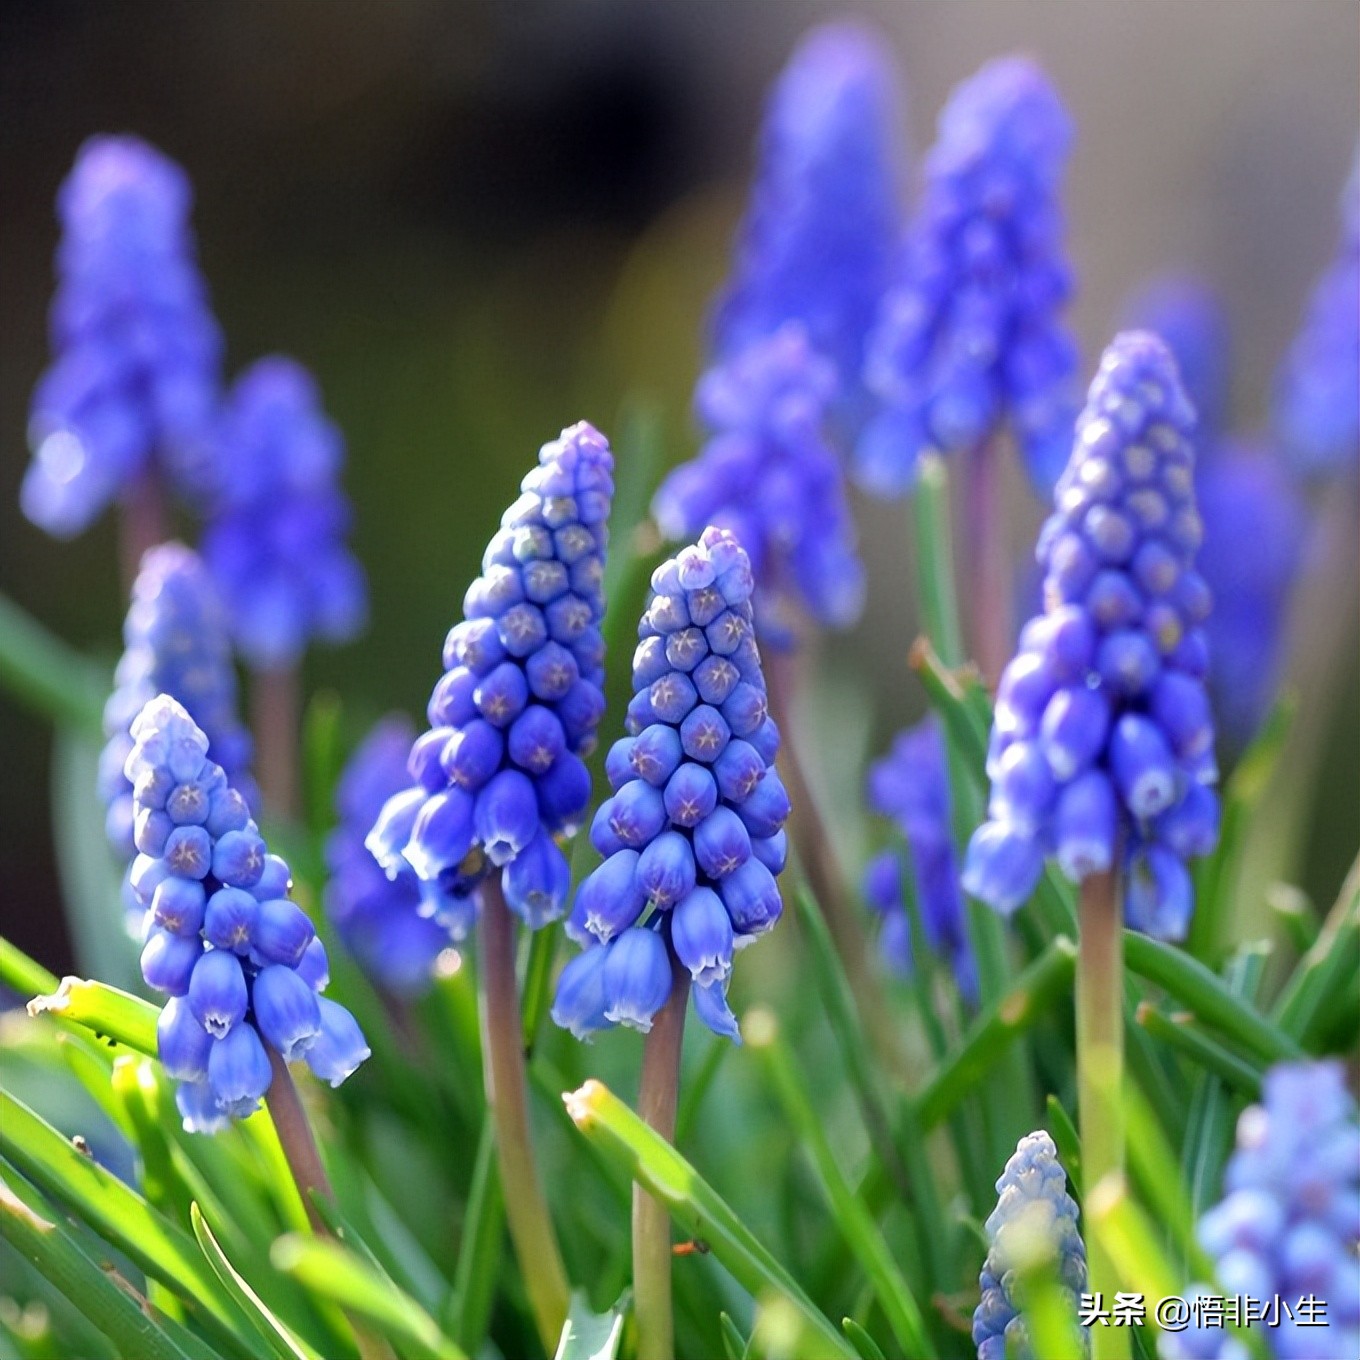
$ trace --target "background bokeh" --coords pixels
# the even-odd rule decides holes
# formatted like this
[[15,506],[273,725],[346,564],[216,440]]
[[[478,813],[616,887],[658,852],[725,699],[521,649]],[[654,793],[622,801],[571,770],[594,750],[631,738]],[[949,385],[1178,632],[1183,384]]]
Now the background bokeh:
[[[512,5],[431,0],[258,0],[195,6],[166,0],[11,0],[0,11],[0,587],[75,645],[114,656],[122,614],[111,519],[72,544],[53,543],[17,513],[28,395],[46,360],[45,321],[55,237],[52,198],[82,139],[94,131],[137,131],[183,163],[195,183],[201,256],[236,371],[263,352],[288,351],[313,367],[348,441],[357,548],[371,575],[373,624],[361,643],[309,658],[309,681],[341,692],[352,729],[390,706],[419,712],[438,668],[438,649],[496,518],[540,442],[583,415],[612,432],[624,401],[641,399],[658,413],[670,461],[694,451],[687,401],[701,359],[704,304],[725,270],[765,88],[807,24],[844,8],[753,0],[533,0]],[[1024,48],[1042,60],[1076,116],[1079,138],[1069,173],[1070,236],[1081,288],[1074,315],[1088,372],[1130,286],[1166,266],[1199,269],[1227,295],[1233,325],[1235,424],[1247,431],[1263,422],[1270,374],[1336,236],[1335,203],[1356,139],[1360,68],[1353,0],[1144,0],[1119,5],[904,0],[856,7],[890,32],[906,78],[910,146],[920,155],[947,90],[991,55]],[[873,586],[864,624],[823,644],[817,714],[828,782],[852,792],[865,755],[922,705],[903,663],[911,636],[904,510],[857,502]],[[47,804],[50,731],[0,695],[0,930],[59,970],[67,963]],[[1345,633],[1342,683],[1301,697],[1324,707],[1321,769],[1297,773],[1290,797],[1308,799],[1299,872],[1317,900],[1329,900],[1360,835],[1360,675],[1351,616],[1323,622]],[[1040,512],[1017,481],[1010,487],[1013,543],[1025,545]]]

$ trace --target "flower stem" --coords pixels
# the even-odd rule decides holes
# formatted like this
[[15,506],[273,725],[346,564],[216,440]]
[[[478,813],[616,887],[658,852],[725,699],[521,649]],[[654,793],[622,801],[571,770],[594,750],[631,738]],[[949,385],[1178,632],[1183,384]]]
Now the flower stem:
[[[274,1047],[266,1042],[265,1047],[273,1075],[265,1100],[283,1152],[313,1232],[320,1236],[333,1236],[316,1203],[317,1195],[334,1204],[335,1195],[321,1160],[313,1130],[286,1062]],[[394,1360],[394,1354],[387,1342],[347,1313],[361,1360]]]
[[492,872],[479,889],[481,904],[479,919],[480,1008],[486,1096],[495,1124],[497,1150],[507,1223],[539,1334],[547,1354],[555,1354],[568,1308],[570,1289],[533,1156],[528,1119],[523,1031],[516,978],[513,918],[503,896],[499,872]]
[[167,535],[166,508],[162,489],[154,474],[146,474],[130,487],[122,502],[119,524],[119,557],[124,594],[129,596],[145,552],[165,540]]
[[294,821],[297,815],[298,780],[299,677],[296,665],[277,669],[254,671],[252,677],[253,721],[256,765],[265,806],[271,817],[283,821]]
[[1001,505],[1000,466],[996,441],[988,438],[974,451],[968,462],[967,526],[973,566],[972,598],[973,608],[973,652],[985,684],[994,690],[1011,651],[1011,577],[1004,518]]
[[[638,1331],[637,1360],[673,1360],[674,1348],[671,1284],[672,1249],[669,1214],[667,1208],[636,1183],[633,1190],[632,1227],[634,1305]],[[683,1035],[690,982],[689,971],[674,960],[671,996],[656,1017],[645,1043],[639,1093],[639,1114],[646,1124],[669,1143],[674,1139]]]
[[[1108,1177],[1123,1177],[1125,1148],[1122,1100],[1123,1058],[1123,953],[1119,881],[1114,870],[1087,877],[1082,884],[1079,906],[1079,945],[1076,986],[1076,1027],[1083,1194],[1087,1203],[1095,1187]],[[1109,1301],[1119,1289],[1119,1277],[1098,1233],[1091,1233],[1088,1244],[1091,1292],[1101,1294]],[[1129,1352],[1128,1332],[1122,1328],[1098,1326],[1091,1329],[1092,1360],[1127,1360]]]

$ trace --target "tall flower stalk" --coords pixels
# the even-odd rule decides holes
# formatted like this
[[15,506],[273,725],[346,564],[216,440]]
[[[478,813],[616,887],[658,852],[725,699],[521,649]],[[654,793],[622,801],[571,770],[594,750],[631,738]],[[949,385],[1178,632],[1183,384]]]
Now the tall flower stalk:
[[583,759],[593,749],[604,708],[603,576],[613,484],[613,460],[605,437],[584,421],[545,445],[484,554],[482,572],[464,596],[464,619],[447,635],[443,671],[427,707],[431,726],[411,747],[407,771],[416,784],[388,799],[366,841],[370,851],[394,878],[414,870],[425,912],[460,940],[478,924],[480,1008],[487,1095],[495,1125],[508,1224],[543,1346],[554,1353],[567,1311],[569,1285],[533,1158],[528,1122],[523,1031],[515,966],[514,922],[535,930],[559,918],[565,908],[571,871],[556,838],[577,829],[590,801],[590,778]]
[[[1122,1172],[1123,987],[1122,922],[1162,938],[1183,938],[1193,909],[1193,889],[1185,860],[1213,849],[1218,823],[1212,724],[1206,695],[1208,590],[1192,564],[1203,532],[1195,505],[1191,432],[1195,418],[1167,346],[1148,332],[1127,332],[1108,347],[1079,421],[1071,459],[1055,490],[1055,507],[1039,538],[1038,557],[1045,570],[1045,612],[1027,625],[999,686],[987,766],[992,785],[987,819],[970,840],[963,881],[966,889],[1002,912],[1011,913],[1031,895],[1049,854],[1080,888],[1077,994],[1078,1077],[1085,1189]],[[1119,1282],[1099,1241],[1092,1243],[1092,1287],[1113,1296]],[[1100,1329],[1094,1341],[1097,1360],[1126,1353],[1118,1329]]]

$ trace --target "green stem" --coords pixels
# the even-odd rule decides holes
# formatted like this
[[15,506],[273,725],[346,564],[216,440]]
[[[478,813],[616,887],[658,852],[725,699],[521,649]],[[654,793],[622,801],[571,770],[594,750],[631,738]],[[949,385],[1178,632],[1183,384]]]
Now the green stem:
[[[674,1360],[674,1340],[671,1288],[672,1251],[669,1214],[664,1205],[638,1184],[633,1185],[632,1232],[634,1305],[638,1333],[637,1360]],[[673,961],[671,995],[656,1017],[645,1041],[638,1104],[640,1116],[650,1128],[669,1143],[674,1139],[683,1035],[690,981],[688,970]]]
[[[1079,1115],[1082,1146],[1082,1190],[1088,1204],[1093,1188],[1108,1176],[1122,1181],[1125,1149],[1122,1103],[1123,1063],[1123,971],[1120,891],[1115,871],[1089,876],[1082,884],[1079,905],[1079,936],[1076,989],[1076,1023]],[[1120,1286],[1120,1277],[1098,1234],[1088,1244],[1090,1259],[1090,1290],[1112,1300]],[[1092,1360],[1127,1360],[1130,1351],[1126,1329],[1096,1326],[1091,1332]]]
[[0,686],[39,715],[98,735],[100,729],[102,705],[110,684],[109,674],[56,636],[6,596],[0,595]]
[[290,823],[298,814],[299,677],[296,666],[253,672],[252,699],[255,757],[264,804],[271,818]]
[[480,887],[481,910],[479,918],[480,1008],[486,1097],[496,1126],[498,1155],[507,1223],[542,1344],[547,1354],[555,1354],[570,1299],[567,1278],[534,1160],[528,1120],[523,1032],[515,970],[514,922],[503,895],[499,873],[493,873]]
[[921,458],[917,484],[911,501],[915,524],[914,540],[917,550],[917,577],[918,603],[925,632],[944,665],[953,669],[964,662],[964,649],[960,626],[954,565],[948,473],[943,460],[935,454]]

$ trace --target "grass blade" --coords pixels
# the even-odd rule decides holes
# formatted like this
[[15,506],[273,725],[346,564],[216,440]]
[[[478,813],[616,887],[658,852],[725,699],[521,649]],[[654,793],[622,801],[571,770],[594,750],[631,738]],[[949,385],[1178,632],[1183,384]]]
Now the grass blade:
[[593,1313],[584,1294],[578,1291],[573,1293],[568,1314],[555,1355],[555,1360],[615,1360],[618,1354],[629,1300],[626,1294],[608,1311],[602,1314]]
[[6,596],[0,595],[0,685],[37,713],[63,724],[78,727],[97,738],[100,732],[103,702],[110,688],[109,673],[61,640]]
[[665,1205],[682,1232],[707,1244],[716,1257],[754,1298],[771,1291],[786,1300],[814,1334],[827,1344],[830,1353],[846,1360],[857,1360],[854,1349],[811,1301],[789,1273],[750,1232],[740,1218],[675,1149],[653,1131],[600,1082],[593,1080],[563,1097],[568,1111],[581,1133],[630,1174],[640,1185]]
[[59,979],[42,965],[33,959],[8,940],[0,936],[0,983],[23,995],[31,996],[55,991],[59,985]]
[[463,1227],[463,1231],[446,1322],[460,1345],[473,1354],[479,1351],[488,1326],[504,1240],[504,1209],[495,1144],[495,1124],[489,1113],[485,1117],[479,1141]]
[[97,1037],[118,1043],[153,1058],[158,1056],[156,1031],[159,1009],[148,1001],[101,982],[67,976],[53,992],[35,997],[27,1004],[31,1017],[46,1013],[80,1025],[94,1032]]
[[1263,1068],[1239,1057],[1197,1026],[1191,1018],[1183,1014],[1167,1015],[1147,1002],[1142,1002],[1136,1013],[1137,1023],[1154,1038],[1185,1055],[1200,1066],[1224,1080],[1229,1086],[1252,1098],[1258,1096]]

